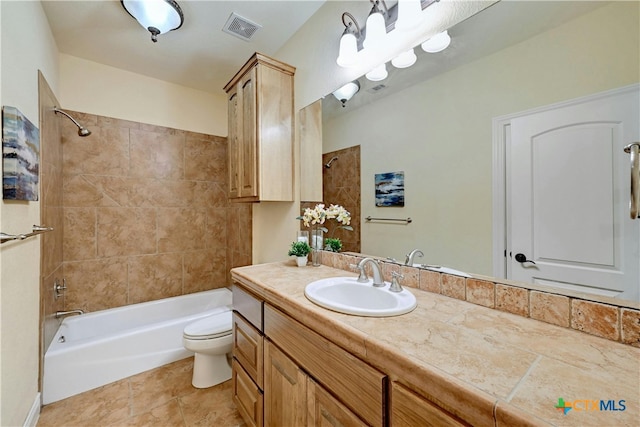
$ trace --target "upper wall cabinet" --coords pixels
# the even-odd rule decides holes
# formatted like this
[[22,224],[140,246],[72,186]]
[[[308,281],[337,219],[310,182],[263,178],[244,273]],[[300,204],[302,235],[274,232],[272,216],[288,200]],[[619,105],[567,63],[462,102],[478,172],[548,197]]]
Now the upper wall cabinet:
[[228,109],[229,131],[228,141],[229,171],[229,197],[232,201],[245,202],[270,201],[293,201],[293,79],[295,68],[256,52],[224,88],[228,98]]

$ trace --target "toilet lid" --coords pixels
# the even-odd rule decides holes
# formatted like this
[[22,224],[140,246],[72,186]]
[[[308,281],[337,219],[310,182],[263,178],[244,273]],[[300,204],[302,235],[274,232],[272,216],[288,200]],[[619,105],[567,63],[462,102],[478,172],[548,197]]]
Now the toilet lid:
[[188,324],[185,326],[183,334],[185,338],[202,340],[215,338],[231,334],[232,330],[232,311],[225,311],[225,312],[206,317]]

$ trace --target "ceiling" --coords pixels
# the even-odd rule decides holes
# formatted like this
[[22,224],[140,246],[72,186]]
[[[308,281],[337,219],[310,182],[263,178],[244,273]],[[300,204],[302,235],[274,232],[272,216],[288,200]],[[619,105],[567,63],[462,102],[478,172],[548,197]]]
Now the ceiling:
[[[177,0],[186,18],[180,29],[158,36],[158,43],[151,42],[149,32],[142,28],[124,9],[119,0],[64,1],[54,0],[42,0],[43,7],[60,52],[110,66],[207,92],[220,94],[223,87],[255,51],[273,56],[325,2],[338,0],[238,0],[232,1],[210,0]],[[526,39],[603,5],[608,2],[592,1],[517,1],[503,0],[451,29],[452,45],[442,53],[431,55],[417,49],[418,63],[409,69],[395,70],[388,64],[389,77],[383,82],[387,88],[375,96],[399,90],[416,82],[443,72]],[[249,42],[225,33],[221,30],[233,12],[262,26]],[[371,87],[379,85],[364,81],[361,94],[369,92]],[[351,100],[352,104],[370,102],[362,95],[359,101]],[[386,0],[390,8],[397,0]],[[345,0],[345,10],[351,9]]]
[[[325,0],[279,1],[260,0],[212,1],[177,0],[184,15],[184,23],[180,29],[158,36],[157,44],[151,41],[149,32],[142,28],[125,10],[119,0],[66,1],[41,0],[43,7],[60,52],[110,66],[211,93],[222,93],[222,88],[255,51],[272,56],[323,5]],[[262,26],[249,41],[224,33],[222,29],[232,12]]]

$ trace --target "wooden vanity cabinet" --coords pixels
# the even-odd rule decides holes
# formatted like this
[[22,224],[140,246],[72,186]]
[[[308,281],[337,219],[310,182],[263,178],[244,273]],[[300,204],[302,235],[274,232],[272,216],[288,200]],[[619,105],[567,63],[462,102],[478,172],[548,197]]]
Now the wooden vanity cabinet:
[[233,290],[233,355],[232,368],[233,400],[246,423],[251,426],[368,426],[381,427],[386,425],[387,376],[278,309],[265,302],[240,286],[234,285]]
[[246,202],[269,201],[293,201],[293,78],[296,68],[256,52],[224,88],[228,101],[228,142],[229,198],[233,201]]
[[391,383],[390,427],[412,427],[416,426],[433,427],[464,427],[469,425],[464,423],[426,399],[422,397],[395,381]]
[[[265,380],[264,385],[265,407],[265,425],[360,425],[385,426],[386,375],[382,373],[272,306],[265,304],[264,309],[265,359]],[[302,420],[300,424],[293,422]]]

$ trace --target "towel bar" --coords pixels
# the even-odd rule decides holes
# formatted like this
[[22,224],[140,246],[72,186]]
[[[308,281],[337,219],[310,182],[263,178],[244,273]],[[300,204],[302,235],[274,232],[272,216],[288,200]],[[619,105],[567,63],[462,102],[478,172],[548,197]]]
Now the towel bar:
[[412,219],[410,217],[405,219],[393,218],[374,218],[370,216],[369,216],[364,219],[368,222],[375,221],[384,221],[403,222],[407,224],[412,223]]
[[32,232],[21,234],[13,235],[7,234],[3,232],[0,232],[0,244],[8,241],[19,240],[23,240],[36,235],[49,231],[53,231],[53,227],[48,227],[33,225]]

